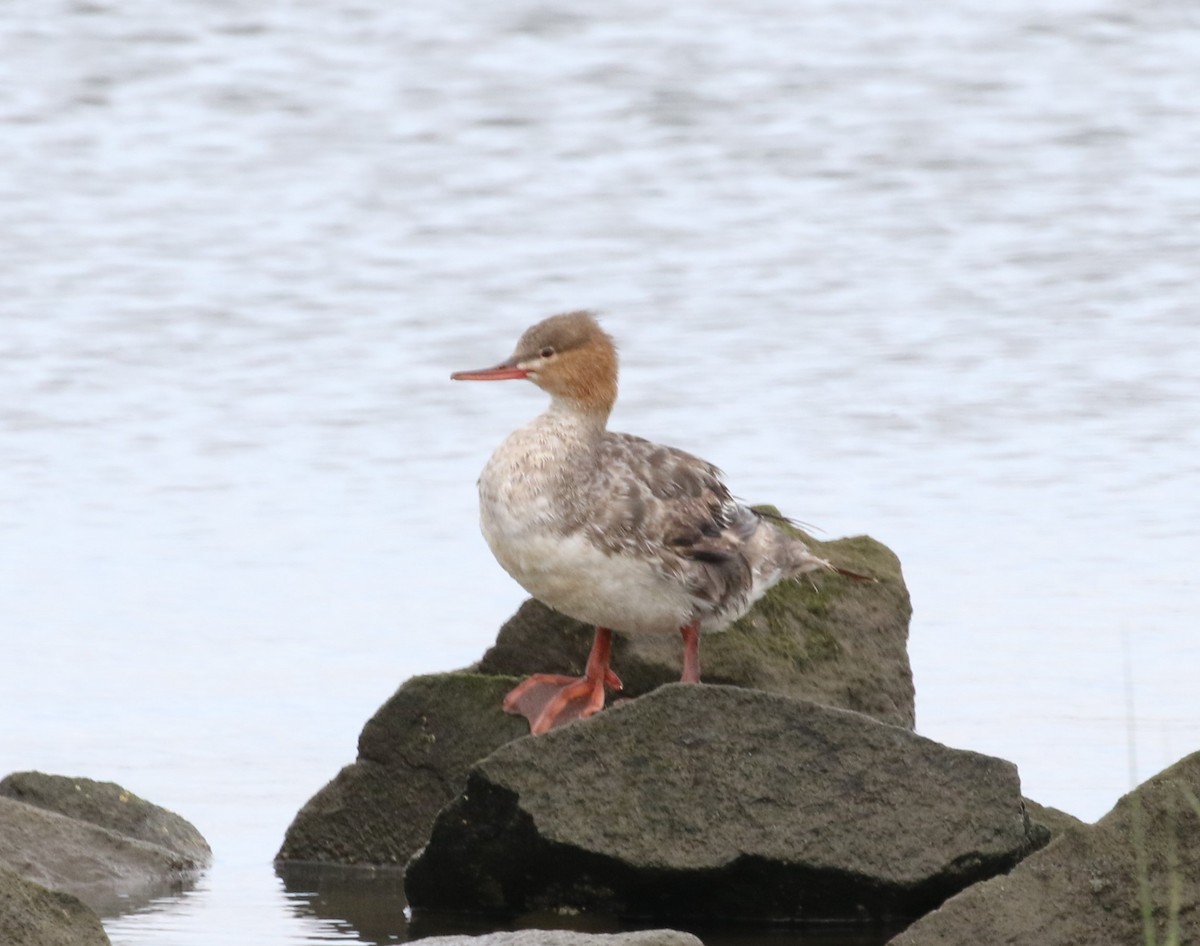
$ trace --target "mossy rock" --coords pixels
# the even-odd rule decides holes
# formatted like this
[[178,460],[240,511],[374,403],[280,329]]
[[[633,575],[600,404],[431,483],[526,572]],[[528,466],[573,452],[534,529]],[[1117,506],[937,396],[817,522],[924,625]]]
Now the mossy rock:
[[[888,723],[912,729],[915,724],[914,690],[906,646],[911,606],[898,559],[888,548],[866,536],[821,543],[797,529],[792,529],[814,552],[843,568],[876,579],[864,582],[833,573],[816,573],[778,584],[727,631],[705,635],[700,649],[703,681],[759,689],[862,712]],[[564,616],[530,598],[502,628],[495,645],[487,651],[477,668],[480,672],[522,676],[537,672],[582,674],[594,629]],[[636,697],[680,678],[681,644],[678,636],[618,635],[614,637],[613,666],[625,685],[623,697]]]
[[302,808],[289,827],[276,860],[287,861],[385,865],[402,865],[424,844],[437,811],[460,791],[469,767],[498,746],[528,733],[527,722],[501,712],[502,697],[518,680],[463,672],[414,677],[402,685],[365,725],[359,739],[358,759],[346,767]]
[[[594,630],[530,600],[502,628],[496,643],[472,671],[433,675],[409,679],[362,729],[357,761],[346,767],[305,805],[288,829],[277,861],[402,866],[426,841],[436,813],[460,792],[470,766],[502,745],[529,733],[526,720],[502,712],[503,695],[523,676],[539,672],[582,674]],[[906,648],[910,604],[897,559],[888,549],[866,536],[821,544],[804,535],[814,552],[851,571],[874,577],[875,581],[856,581],[837,574],[818,574],[776,586],[753,610],[724,633],[707,635],[702,647],[704,681],[769,691],[868,714],[884,722],[910,729],[914,725],[913,686]],[[615,636],[613,666],[625,683],[624,697],[636,697],[679,679],[681,643],[679,637],[629,637]]]

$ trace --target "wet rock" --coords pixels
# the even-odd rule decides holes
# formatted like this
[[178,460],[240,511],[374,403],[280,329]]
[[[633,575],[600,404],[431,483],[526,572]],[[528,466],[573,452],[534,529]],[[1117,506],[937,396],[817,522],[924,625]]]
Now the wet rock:
[[[744,617],[724,632],[704,635],[701,648],[702,674],[706,683],[729,684],[773,692],[860,712],[892,724],[913,729],[915,718],[913,681],[906,648],[911,605],[897,557],[886,547],[867,536],[822,543],[794,529],[815,552],[838,565],[880,579],[876,583],[854,581],[835,574],[816,574],[777,585]],[[530,598],[501,629],[496,643],[477,666],[480,672],[523,676],[537,672],[582,674],[595,629],[565,617]],[[636,697],[680,678],[681,648],[679,636],[625,635],[614,635],[613,666],[625,685],[624,696]]]
[[469,766],[502,744],[528,733],[526,721],[502,713],[502,696],[518,681],[512,678],[453,672],[410,679],[369,719],[360,736],[357,762],[346,767],[302,808],[289,828],[277,857],[279,861],[309,861],[354,864],[404,864],[425,841],[438,810],[460,792]]
[[102,916],[125,912],[157,896],[181,891],[191,885],[203,865],[189,857],[148,842],[10,798],[0,797],[0,862],[26,879],[52,890],[73,894]]
[[200,867],[211,863],[212,852],[207,842],[193,825],[177,814],[143,799],[114,783],[33,772],[13,773],[0,781],[0,796],[16,800],[81,821],[87,822],[129,837],[156,845],[184,856]]
[[52,891],[25,879],[14,871],[0,865],[0,942],[8,946],[109,946],[110,942],[97,915],[77,898],[65,893]]
[[1111,812],[1094,825],[1071,825],[1047,847],[1025,860],[1007,875],[996,877],[962,892],[890,942],[894,946],[946,946],[1036,943],[1040,946],[1071,946],[1096,943],[1200,943],[1200,752],[1183,759],[1121,799]]
[[527,929],[510,932],[499,932],[476,936],[464,935],[429,937],[420,941],[428,946],[703,946],[702,942],[693,935],[677,931],[664,929],[611,934],[574,932],[562,930]]
[[405,890],[414,909],[516,912],[568,908],[631,916],[702,916],[756,920],[865,919],[920,915],[968,885],[1008,869],[1036,845],[1024,808],[1015,766],[1001,760],[952,749],[860,714],[756,691],[728,687],[672,685],[545,736],[511,742],[477,764],[468,775],[466,790],[438,816],[428,845],[408,867]]

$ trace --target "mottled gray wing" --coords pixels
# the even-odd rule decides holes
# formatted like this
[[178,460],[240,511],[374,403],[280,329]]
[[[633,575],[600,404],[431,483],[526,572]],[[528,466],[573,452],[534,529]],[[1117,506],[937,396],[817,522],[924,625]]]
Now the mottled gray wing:
[[717,607],[737,595],[748,593],[753,575],[743,550],[760,523],[755,512],[733,499],[723,482],[718,468],[684,451],[659,445],[628,434],[608,433],[598,448],[593,482],[579,485],[612,498],[594,520],[582,524],[591,539],[605,549],[648,555],[671,575],[681,578],[694,596]]

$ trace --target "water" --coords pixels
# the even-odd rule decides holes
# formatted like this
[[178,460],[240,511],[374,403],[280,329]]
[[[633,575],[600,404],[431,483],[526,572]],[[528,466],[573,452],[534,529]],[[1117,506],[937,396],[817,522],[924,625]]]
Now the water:
[[900,554],[915,604],[911,643],[920,733],[1017,762],[1028,796],[1094,820],[1129,786],[1200,745],[1195,689],[1200,450],[1200,323],[1194,286],[1200,255],[1200,151],[1194,91],[1200,84],[1200,15],[1186,5],[1079,2],[905,6],[878,3],[610,4],[602,12],[530,2],[436,5],[20,0],[0,13],[0,581],[1,772],[32,768],[113,780],[192,819],[215,847],[215,864],[194,891],[105,920],[114,944],[381,942],[407,934],[394,882],[352,883],[323,897],[314,882],[276,877],[270,862],[296,809],[353,756],[360,725],[406,677],[474,661],[522,596],[491,560],[476,531],[473,481],[492,446],[543,403],[532,387],[450,385],[449,371],[496,362],[528,323],[558,310],[596,307],[623,348],[623,388],[613,425],[693,450],[721,465],[739,496],[771,502],[833,536],[869,532]]

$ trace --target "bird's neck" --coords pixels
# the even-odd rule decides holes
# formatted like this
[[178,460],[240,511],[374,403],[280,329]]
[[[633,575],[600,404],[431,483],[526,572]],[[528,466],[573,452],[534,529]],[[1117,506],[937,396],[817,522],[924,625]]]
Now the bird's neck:
[[538,420],[554,429],[565,438],[593,441],[602,437],[605,432],[612,404],[599,404],[557,395],[552,397],[550,406]]

